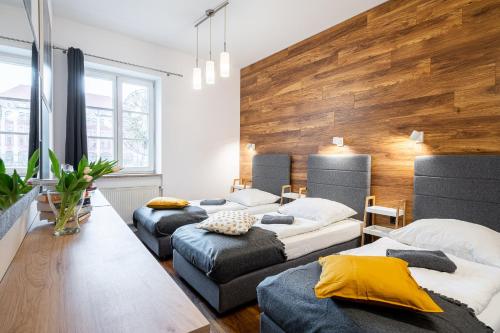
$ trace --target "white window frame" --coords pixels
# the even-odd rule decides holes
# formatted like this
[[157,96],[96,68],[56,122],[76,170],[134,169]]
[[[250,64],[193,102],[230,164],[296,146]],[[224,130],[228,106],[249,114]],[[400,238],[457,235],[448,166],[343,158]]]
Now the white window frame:
[[[156,113],[156,100],[155,81],[152,80],[114,72],[97,69],[86,69],[85,76],[105,79],[113,82],[113,108],[104,110],[113,110],[113,119],[114,135],[113,142],[115,159],[118,161],[118,165],[123,168],[120,173],[134,174],[135,173],[154,173],[156,168],[156,129],[155,125]],[[148,113],[149,121],[149,159],[150,165],[146,167],[123,167],[123,118],[122,91],[121,87],[123,83],[139,84],[147,87],[149,94],[148,96],[150,113]],[[96,136],[86,135],[90,137],[100,138]],[[93,107],[85,106],[92,109]]]
[[[20,65],[27,66],[31,71],[31,60],[29,56],[21,55],[22,54],[7,53],[3,51],[0,51],[0,62],[5,63],[9,63],[15,65]],[[26,166],[22,167],[16,167],[14,168],[10,167],[6,167],[7,173],[11,174],[15,169],[19,175],[24,176],[26,172]],[[15,139],[17,135],[27,135],[24,133],[14,132],[10,131],[6,131],[0,130],[0,134],[12,134]],[[27,142],[29,147],[29,133],[30,129],[28,129],[28,138]],[[15,100],[23,101],[25,100],[16,99]],[[28,98],[28,103],[32,102]],[[30,157],[29,155],[26,164]]]

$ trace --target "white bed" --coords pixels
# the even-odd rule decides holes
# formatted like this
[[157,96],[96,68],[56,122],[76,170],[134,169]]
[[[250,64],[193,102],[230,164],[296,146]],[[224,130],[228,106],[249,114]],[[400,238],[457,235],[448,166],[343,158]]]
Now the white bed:
[[[257,216],[258,222],[253,226],[275,232],[278,238],[285,245],[285,252],[288,260],[294,259],[313,252],[352,240],[361,236],[361,230],[362,222],[351,218],[329,224],[302,218],[295,218],[294,223],[290,225],[282,224],[261,224],[262,214]],[[268,215],[284,216],[285,215],[275,212]]]
[[[422,268],[410,268],[411,274],[420,286],[459,301],[467,305],[474,310],[478,318],[484,323],[492,328],[496,331],[500,331],[500,268],[470,261],[448,254],[447,255],[457,266],[457,270],[453,273],[445,273]],[[357,248],[341,252],[343,254],[371,256],[386,256],[386,249],[409,249],[414,250],[419,248],[406,245],[390,238],[384,237],[370,244]]]
[[277,211],[279,207],[278,203],[267,204],[255,206],[247,206],[234,202],[230,201],[226,201],[225,205],[200,205],[201,200],[194,200],[190,201],[190,205],[199,207],[204,209],[209,215],[222,211],[237,211],[244,210],[250,214],[253,215],[269,213]]

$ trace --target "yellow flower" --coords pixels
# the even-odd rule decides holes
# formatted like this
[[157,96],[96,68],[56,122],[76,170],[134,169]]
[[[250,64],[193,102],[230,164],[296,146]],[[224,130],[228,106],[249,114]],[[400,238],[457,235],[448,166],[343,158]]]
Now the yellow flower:
[[85,167],[83,173],[86,175],[90,174],[92,171],[93,170],[89,167]]
[[112,168],[112,172],[115,173],[120,171],[123,169],[120,167],[116,166]]
[[90,182],[93,180],[93,177],[89,175],[84,175],[83,178],[85,181]]

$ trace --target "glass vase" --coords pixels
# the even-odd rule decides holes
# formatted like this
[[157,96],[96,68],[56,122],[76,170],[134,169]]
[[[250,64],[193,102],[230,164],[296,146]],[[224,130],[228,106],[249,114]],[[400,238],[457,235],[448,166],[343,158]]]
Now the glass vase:
[[47,193],[49,204],[55,216],[55,225],[53,235],[58,236],[75,234],[80,231],[79,218],[78,216],[81,208],[83,206],[85,190],[72,192],[64,192],[50,191],[50,189]]

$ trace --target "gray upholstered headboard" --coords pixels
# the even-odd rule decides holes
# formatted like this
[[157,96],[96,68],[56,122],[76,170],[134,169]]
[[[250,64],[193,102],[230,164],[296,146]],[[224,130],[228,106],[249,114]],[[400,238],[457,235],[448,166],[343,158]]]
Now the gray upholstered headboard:
[[289,155],[285,154],[261,154],[253,156],[252,173],[252,187],[277,195],[281,195],[281,190],[283,185],[290,185],[290,176],[291,160]]
[[370,195],[371,171],[371,155],[309,155],[308,161],[307,184],[307,196],[323,198],[333,200],[344,204],[354,209],[358,213],[355,218],[362,220],[364,211],[365,198]]
[[454,218],[483,225],[500,232],[500,155],[490,156],[483,155],[451,156],[427,156],[417,157],[415,161],[414,194],[414,219],[431,218]]

